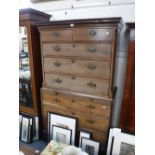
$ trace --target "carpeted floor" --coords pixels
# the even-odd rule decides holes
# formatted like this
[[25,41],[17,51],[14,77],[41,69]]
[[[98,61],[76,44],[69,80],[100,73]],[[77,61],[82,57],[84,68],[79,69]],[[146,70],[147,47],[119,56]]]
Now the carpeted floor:
[[40,140],[41,141],[37,141],[30,144],[26,144],[26,143],[20,141],[19,144],[19,150],[25,153],[25,155],[35,155],[35,151],[38,150],[40,152],[46,147],[47,143],[44,141]]

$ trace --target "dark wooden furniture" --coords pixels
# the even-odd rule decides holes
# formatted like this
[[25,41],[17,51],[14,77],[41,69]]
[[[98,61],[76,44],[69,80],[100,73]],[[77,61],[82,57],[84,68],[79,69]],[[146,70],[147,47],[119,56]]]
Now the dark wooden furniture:
[[105,153],[110,121],[112,100],[112,86],[114,66],[115,56],[115,52],[116,32],[121,22],[121,18],[114,18],[110,19],[100,19],[65,21],[60,21],[48,23],[39,26],[42,56],[43,84],[41,91],[44,133],[47,137],[47,117],[48,111],[77,118],[78,122],[77,129],[77,137],[76,145],[78,145],[79,133],[80,128],[92,132],[92,139],[99,141],[101,144],[100,154]]
[[128,27],[129,35],[129,39],[128,56],[127,70],[126,74],[125,87],[123,100],[122,105],[121,117],[120,124],[120,128],[125,132],[132,133],[130,134],[135,134],[135,24],[133,23],[128,23],[127,25]]
[[42,82],[42,70],[41,63],[40,46],[39,33],[37,28],[36,23],[41,22],[45,22],[49,21],[50,15],[31,9],[23,9],[19,11],[19,27],[20,39],[19,60],[19,65],[20,63],[19,70],[20,68],[19,74],[20,72],[19,85],[19,111],[36,115],[38,115],[41,110],[40,107],[40,89]]

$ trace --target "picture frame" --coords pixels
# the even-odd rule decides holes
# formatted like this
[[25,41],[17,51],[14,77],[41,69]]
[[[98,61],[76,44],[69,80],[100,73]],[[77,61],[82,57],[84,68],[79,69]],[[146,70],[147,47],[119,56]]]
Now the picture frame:
[[19,139],[21,137],[21,133],[22,121],[22,115],[19,114]]
[[125,133],[122,133],[122,132],[116,136],[114,140],[112,152],[112,155],[135,155],[135,137],[136,136]]
[[[35,115],[29,114],[22,112],[21,111],[19,117],[25,117],[29,119],[29,144],[31,141],[35,141],[39,140],[39,117]],[[21,136],[21,133],[20,134]]]
[[68,129],[54,125],[52,127],[52,138],[54,141],[63,143],[69,145],[71,145],[72,131],[71,129]]
[[25,117],[22,117],[22,121],[21,134],[21,141],[25,142],[26,144],[29,140],[29,120],[30,122],[29,118]]
[[82,151],[85,151],[86,152],[90,155],[98,155],[99,154],[100,142],[96,141],[83,137],[82,136],[81,145]]
[[113,144],[114,142],[115,137],[119,136],[121,132],[121,129],[119,128],[110,128],[109,132],[109,136],[108,141],[107,151],[106,155],[112,155]]
[[86,130],[81,129],[80,131],[79,138],[79,147],[81,147],[81,141],[82,137],[84,137],[90,139],[92,135],[92,133]]
[[52,126],[54,125],[68,129],[72,130],[72,132],[71,145],[74,145],[75,144],[76,128],[77,119],[76,118],[63,115],[55,113],[48,112],[48,140],[49,142],[52,138]]
[[34,116],[33,120],[34,119],[33,127],[34,125],[33,130],[33,141],[35,141],[39,140],[39,117],[35,116]]

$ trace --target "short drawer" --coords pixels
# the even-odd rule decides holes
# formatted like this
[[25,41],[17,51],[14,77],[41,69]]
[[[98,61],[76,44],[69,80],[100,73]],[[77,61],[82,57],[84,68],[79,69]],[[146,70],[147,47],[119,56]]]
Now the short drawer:
[[42,101],[43,99],[44,103],[55,107],[55,106],[59,106],[58,105],[64,108],[69,109],[72,111],[76,111],[75,110],[82,113],[86,113],[92,115],[98,116],[102,116],[108,118],[110,118],[111,104],[111,102],[103,100],[96,100],[89,98],[80,97],[72,95],[65,95],[58,93],[51,93],[44,91],[42,91]]
[[75,30],[74,28],[73,35],[73,40],[82,41],[88,41],[86,40],[91,41],[112,41],[112,36],[113,36],[112,34],[113,30],[108,28],[76,28]]
[[70,74],[79,76],[94,77],[106,79],[110,79],[110,75],[111,61],[100,61],[88,60],[78,59],[60,58],[44,58],[44,71],[47,72],[61,72],[66,74]]
[[108,80],[97,79],[89,78],[80,77],[76,76],[72,76],[56,74],[51,74],[45,73],[45,86],[49,88],[58,89],[66,90],[71,91],[87,94],[92,95],[104,97],[108,96],[109,84]]
[[112,58],[112,45],[109,43],[99,44],[91,43],[93,44],[87,43],[84,44],[80,43],[72,43],[74,44],[66,43],[43,43],[42,46],[42,52],[44,56],[52,55],[57,56],[70,56],[83,57],[87,57],[96,58],[94,57],[101,58]]
[[68,29],[64,30],[66,29],[61,30],[57,29],[59,30],[51,30],[41,31],[41,41],[48,41],[46,42],[50,41],[48,42],[52,41],[50,42],[55,41],[71,41],[72,39],[72,30]]

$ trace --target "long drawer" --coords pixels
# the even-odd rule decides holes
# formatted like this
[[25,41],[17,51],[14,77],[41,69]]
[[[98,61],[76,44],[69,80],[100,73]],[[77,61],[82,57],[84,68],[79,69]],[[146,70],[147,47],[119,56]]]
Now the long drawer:
[[102,78],[105,79],[109,79],[110,77],[110,73],[111,61],[104,61],[84,60],[64,58],[44,58],[44,71],[47,72],[63,72],[63,73],[82,76]]
[[101,58],[111,58],[112,56],[112,45],[107,43],[100,44],[92,43],[93,44],[87,43],[43,43],[42,46],[42,54],[45,56],[49,55],[60,56],[72,56],[87,57],[96,58],[94,57]]
[[75,109],[74,112],[67,109],[65,110],[61,107],[54,107],[49,105],[43,104],[43,107],[47,109],[43,109],[44,116],[45,121],[44,123],[46,124],[44,124],[47,128],[47,119],[48,121],[47,113],[50,112],[56,113],[61,115],[65,115],[71,117],[77,118],[78,122],[78,127],[81,128],[82,128],[93,130],[97,132],[102,132],[106,135],[108,131],[109,125],[109,119],[102,117],[98,117],[90,115],[86,115],[83,113],[77,112]]
[[61,29],[57,30],[51,30],[41,31],[41,40],[45,42],[60,41],[71,41],[72,39],[72,30],[68,29]]
[[82,113],[91,114],[89,115],[99,116],[103,117],[110,118],[111,103],[108,101],[99,100],[95,100],[90,98],[86,98],[72,95],[64,95],[59,93],[43,91],[42,89],[42,99],[44,104],[46,104],[56,107],[54,106],[59,106],[69,110],[74,111],[76,108],[76,111],[78,111]]
[[82,41],[88,41],[86,40],[91,41],[112,41],[112,35],[113,30],[108,28],[76,28],[75,30],[74,28],[73,35],[73,40]]
[[45,81],[45,87],[49,88],[72,91],[76,92],[83,93],[91,95],[99,96],[103,97],[104,96],[108,96],[109,88],[109,84],[108,80],[99,79],[87,78],[75,76],[64,75],[56,74],[51,74],[45,73],[45,77],[44,75]]

